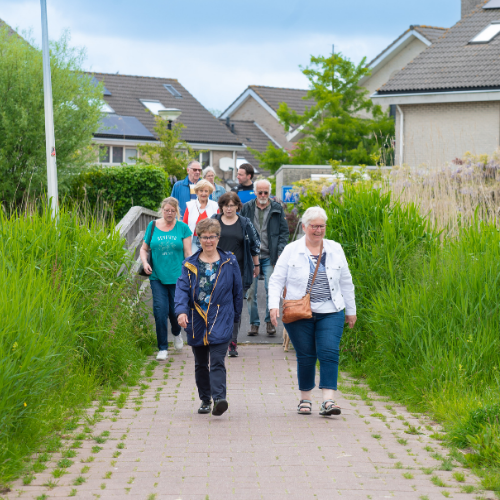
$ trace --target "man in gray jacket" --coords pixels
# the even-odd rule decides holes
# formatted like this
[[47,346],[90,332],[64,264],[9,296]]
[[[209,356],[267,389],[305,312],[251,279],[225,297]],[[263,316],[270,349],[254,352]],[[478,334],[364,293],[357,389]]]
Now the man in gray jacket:
[[[244,204],[240,214],[250,219],[258,233],[261,241],[260,267],[265,279],[266,303],[266,329],[268,336],[276,335],[276,330],[271,322],[268,304],[268,286],[269,280],[279,256],[288,243],[289,231],[283,208],[279,203],[270,200],[271,188],[270,182],[266,180],[257,180],[255,184],[255,192],[257,198]],[[248,291],[247,298],[251,327],[249,336],[258,335],[260,323],[257,301],[258,276]]]

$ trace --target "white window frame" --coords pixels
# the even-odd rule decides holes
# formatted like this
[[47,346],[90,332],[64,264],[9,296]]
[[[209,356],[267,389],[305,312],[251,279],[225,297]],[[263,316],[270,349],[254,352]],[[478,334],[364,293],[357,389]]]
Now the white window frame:
[[[139,151],[137,145],[132,146],[122,145],[114,145],[99,144],[98,153],[98,164],[108,166],[115,166],[120,165],[124,163],[128,165],[133,165],[137,164],[137,158],[139,158]],[[113,151],[115,147],[123,148],[123,161],[120,163],[113,162]],[[109,162],[102,162],[100,159],[100,147],[105,147],[109,148]],[[135,159],[134,163],[129,163],[126,159],[126,149],[135,149],[137,153]]]
[[[486,44],[490,42],[500,34],[500,20],[498,21],[493,21],[478,34],[468,43],[472,44]],[[481,39],[482,34],[484,36],[489,29],[494,33],[487,39]]]
[[[148,109],[153,115],[158,116],[158,111],[167,109],[161,102],[161,101],[154,99],[140,99],[140,101],[146,109]],[[146,103],[157,103],[162,106],[161,107],[161,108],[155,111],[148,106],[147,107]]]

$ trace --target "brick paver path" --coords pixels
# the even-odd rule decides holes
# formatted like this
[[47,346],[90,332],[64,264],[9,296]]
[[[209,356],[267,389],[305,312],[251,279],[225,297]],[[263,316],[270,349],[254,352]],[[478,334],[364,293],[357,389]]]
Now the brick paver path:
[[[447,455],[438,442],[426,436],[434,430],[398,406],[393,406],[372,394],[364,400],[354,394],[360,389],[351,389],[339,394],[338,401],[343,408],[341,417],[322,418],[318,414],[320,391],[316,392],[312,416],[298,415],[295,410],[298,400],[294,351],[285,354],[280,346],[249,345],[240,347],[240,358],[227,359],[229,411],[221,417],[197,414],[199,403],[194,382],[192,353],[188,347],[156,367],[152,376],[143,381],[141,401],[141,387],[134,388],[125,407],[118,412],[115,406],[107,406],[102,419],[94,425],[92,436],[104,436],[97,451],[95,440],[85,439],[66,474],[56,480],[52,473],[62,455],[54,456],[47,470],[41,473],[27,486],[18,481],[4,498],[63,498],[94,499],[98,498],[195,500],[318,499],[442,499],[446,496],[456,499],[472,499],[471,495],[459,492],[461,486],[475,483],[469,472],[456,468],[452,471],[437,470],[443,466],[438,454]],[[458,471],[465,473],[467,482],[460,483],[451,475]],[[403,431],[413,430],[408,424],[424,434],[408,434]],[[434,484],[438,479],[447,485],[441,487]],[[75,435],[82,432],[83,426],[75,431]],[[88,414],[94,415],[95,406]]]

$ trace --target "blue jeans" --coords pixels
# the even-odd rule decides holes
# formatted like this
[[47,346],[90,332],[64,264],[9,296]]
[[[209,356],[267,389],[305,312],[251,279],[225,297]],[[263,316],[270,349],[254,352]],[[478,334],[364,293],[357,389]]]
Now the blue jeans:
[[174,306],[175,291],[176,285],[174,284],[167,285],[163,284],[158,280],[150,280],[150,284],[153,298],[153,311],[155,320],[158,345],[158,350],[168,350],[168,319],[170,319],[172,335],[177,336],[181,333],[181,328],[177,321]]
[[[247,300],[248,309],[250,320],[250,324],[260,326],[260,320],[258,310],[257,296],[258,288],[258,276],[253,279],[253,283],[248,291]],[[260,259],[260,265],[262,272],[264,275],[264,280],[266,296],[266,311],[265,322],[270,323],[270,314],[268,304],[269,303],[268,290],[269,279],[274,269],[270,262],[270,258],[266,258],[264,259]]]
[[339,355],[339,347],[343,331],[345,319],[345,311],[333,313],[314,313],[312,318],[289,323],[284,325],[296,351],[299,391],[311,391],[315,386],[316,361],[319,360],[320,368],[320,379],[319,388],[337,390],[337,386]]

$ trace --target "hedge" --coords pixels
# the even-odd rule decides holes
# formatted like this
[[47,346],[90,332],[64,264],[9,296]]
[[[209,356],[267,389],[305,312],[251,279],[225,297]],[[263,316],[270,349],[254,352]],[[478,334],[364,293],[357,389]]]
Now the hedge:
[[73,185],[72,196],[78,200],[86,198],[93,207],[102,204],[109,206],[113,210],[116,220],[120,220],[132,206],[141,206],[153,210],[158,210],[161,202],[170,192],[170,185],[164,170],[156,166],[124,165],[117,167],[108,167],[96,166],[78,175]]

